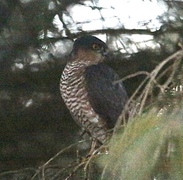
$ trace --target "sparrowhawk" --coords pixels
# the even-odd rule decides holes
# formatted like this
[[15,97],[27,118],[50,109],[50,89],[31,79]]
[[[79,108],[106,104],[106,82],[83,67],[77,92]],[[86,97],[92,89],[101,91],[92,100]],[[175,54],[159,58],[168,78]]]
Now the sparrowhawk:
[[127,101],[128,97],[125,89],[123,83],[115,83],[113,82],[119,79],[118,75],[114,72],[115,71],[103,63],[103,62],[106,57],[108,49],[107,45],[99,39],[93,36],[89,35],[85,35],[75,40],[72,51],[71,50],[70,58],[61,76],[60,87],[61,95],[73,118],[77,123],[80,126],[94,139],[98,141],[103,144],[108,138],[109,134],[108,130],[113,128]]

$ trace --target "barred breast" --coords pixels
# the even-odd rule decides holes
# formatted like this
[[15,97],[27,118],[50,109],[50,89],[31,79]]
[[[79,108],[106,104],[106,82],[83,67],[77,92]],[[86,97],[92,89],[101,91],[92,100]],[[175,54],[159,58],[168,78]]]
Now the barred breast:
[[99,140],[102,144],[106,140],[108,136],[108,132],[107,131],[108,129],[104,120],[95,112],[90,103],[87,90],[86,87],[86,82],[84,77],[84,73],[86,68],[85,64],[80,63],[76,62],[69,62],[66,66],[61,76],[60,87],[61,95],[65,103],[76,123],[89,133],[92,137],[93,138]]

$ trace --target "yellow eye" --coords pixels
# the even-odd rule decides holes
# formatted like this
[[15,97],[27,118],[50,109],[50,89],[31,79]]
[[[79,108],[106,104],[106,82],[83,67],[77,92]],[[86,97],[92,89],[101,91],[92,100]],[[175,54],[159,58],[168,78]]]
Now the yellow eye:
[[95,44],[92,45],[93,50],[100,50],[101,49],[99,45]]

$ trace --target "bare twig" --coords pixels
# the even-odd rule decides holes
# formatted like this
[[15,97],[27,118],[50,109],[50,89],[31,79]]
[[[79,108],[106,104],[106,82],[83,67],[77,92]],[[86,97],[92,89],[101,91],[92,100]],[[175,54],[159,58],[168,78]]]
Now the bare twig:
[[[118,120],[114,129],[114,134],[119,127],[120,127],[122,120],[124,120],[126,116],[125,115],[127,111],[128,113],[128,118],[129,120],[133,118],[134,116],[138,114],[139,115],[142,113],[146,104],[147,98],[151,93],[150,93],[154,87],[155,84],[160,89],[161,93],[164,93],[164,91],[172,81],[175,74],[175,72],[180,62],[177,62],[177,60],[181,60],[182,57],[183,59],[183,50],[180,50],[163,60],[159,65],[157,65],[155,69],[150,73],[144,71],[140,71],[138,72],[125,77],[124,78],[114,82],[114,83],[118,83],[127,79],[132,78],[139,75],[145,75],[147,76],[142,82],[133,94],[129,99],[129,100],[125,106],[123,113],[122,113],[118,119]],[[172,72],[169,77],[162,86],[158,82],[161,77],[169,71],[170,69]],[[173,65],[171,65],[162,72],[161,71],[167,63],[172,62],[170,61],[175,61]],[[136,100],[137,95],[140,91],[144,85],[146,85],[145,86],[144,90],[140,93],[140,95]]]

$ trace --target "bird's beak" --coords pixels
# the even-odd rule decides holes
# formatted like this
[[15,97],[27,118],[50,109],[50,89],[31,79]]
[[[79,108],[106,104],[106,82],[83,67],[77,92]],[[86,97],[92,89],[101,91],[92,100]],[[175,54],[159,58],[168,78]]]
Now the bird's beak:
[[101,56],[108,57],[108,52],[109,54],[108,50],[102,50],[101,54],[103,55]]

